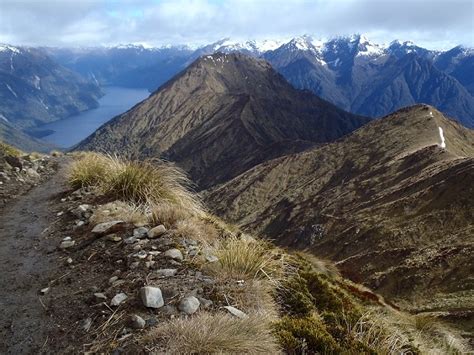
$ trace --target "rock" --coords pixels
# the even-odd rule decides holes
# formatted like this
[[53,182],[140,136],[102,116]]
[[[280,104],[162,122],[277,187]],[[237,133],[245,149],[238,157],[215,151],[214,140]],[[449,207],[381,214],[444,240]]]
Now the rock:
[[[149,327],[153,327],[157,325],[158,325],[158,320],[155,318],[150,318],[146,320],[146,326]],[[168,307],[166,306],[162,308]]]
[[243,312],[240,310],[234,307],[230,306],[226,306],[222,307],[224,308],[235,317],[243,319],[248,318],[248,315]]
[[113,297],[111,301],[111,306],[117,306],[119,305],[127,299],[129,297],[124,293],[119,293]]
[[109,280],[109,284],[112,284],[120,278],[117,276],[112,276]]
[[165,256],[174,260],[178,260],[181,261],[183,260],[183,256],[181,251],[178,249],[168,249],[164,254]]
[[214,255],[209,255],[207,256],[206,257],[206,261],[210,262],[208,263],[213,263],[218,261],[219,260],[218,257],[217,257]]
[[64,213],[65,212],[61,211],[56,214],[58,217],[63,215]]
[[65,237],[64,236],[63,241],[70,241],[73,239],[69,236]]
[[75,245],[75,241],[71,240],[64,240],[66,241],[62,241],[60,245],[60,249],[67,249],[74,246]]
[[152,256],[156,256],[162,253],[159,251],[149,251],[148,254]]
[[50,288],[48,287],[41,289],[40,292],[43,296],[44,295],[49,292]]
[[132,237],[125,238],[124,241],[127,244],[132,244],[136,242],[137,240],[137,238],[132,236]]
[[148,238],[152,239],[157,238],[161,236],[165,233],[166,233],[166,229],[164,225],[159,225],[155,227],[148,231]]
[[85,225],[85,221],[81,220],[78,220],[76,223],[76,227],[80,227],[84,225]]
[[199,301],[196,297],[192,296],[188,296],[181,300],[178,307],[180,311],[181,311],[189,315],[195,313],[198,309],[200,305]]
[[103,293],[94,293],[94,297],[98,300],[107,300],[107,298],[105,294]]
[[146,325],[146,324],[145,320],[141,317],[137,315],[132,315],[129,322],[131,327],[134,329],[144,329]]
[[135,261],[137,262],[132,262],[129,267],[133,270],[133,269],[137,269],[139,267],[140,263],[139,261]]
[[92,206],[87,204],[81,204],[76,208],[71,211],[72,214],[78,218],[81,219],[85,217],[86,213],[90,212],[92,208]]
[[26,168],[26,173],[30,178],[34,178],[36,179],[40,178],[40,174],[37,171],[32,168],[28,168],[27,170]]
[[122,241],[122,238],[116,234],[114,233],[115,234],[110,234],[105,237],[106,240],[113,242],[118,242]]
[[73,259],[69,257],[68,259],[67,257],[66,263],[68,264],[72,264],[73,260]]
[[140,288],[140,296],[143,303],[145,307],[154,308],[159,308],[163,306],[164,302],[162,294],[161,289],[157,287],[147,286]]
[[171,277],[176,275],[177,271],[177,269],[160,269],[155,271],[158,276],[165,277]]
[[147,268],[151,268],[155,265],[155,261],[147,261],[146,263],[145,261],[145,265]]
[[138,227],[140,228],[135,228],[133,232],[133,236],[139,239],[141,239],[147,237],[148,233],[148,229],[144,227]]
[[213,301],[200,297],[197,297],[200,303],[204,308],[208,308],[213,305]]
[[137,253],[132,256],[139,258],[140,259],[145,259],[147,256],[148,255],[146,251],[142,250]]
[[99,234],[110,234],[114,232],[120,231],[125,229],[127,224],[123,221],[118,220],[114,221],[106,222],[98,224],[92,229],[92,233]]

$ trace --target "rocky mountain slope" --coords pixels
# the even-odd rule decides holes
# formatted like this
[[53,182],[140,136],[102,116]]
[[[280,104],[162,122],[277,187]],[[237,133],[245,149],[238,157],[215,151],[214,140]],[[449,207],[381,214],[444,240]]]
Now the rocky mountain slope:
[[31,48],[16,47],[5,45],[0,45],[0,119],[20,129],[35,127],[40,124],[64,118],[85,110],[98,106],[97,100],[101,95],[101,90],[97,85],[86,80],[79,75],[60,65],[49,57],[42,50]]
[[53,146],[47,143],[35,138],[28,134],[18,129],[13,126],[8,122],[0,119],[0,141],[4,142],[8,144],[29,152],[35,151],[38,152],[48,152],[52,150]]
[[390,46],[385,48],[370,41],[361,35],[338,38],[325,42],[317,41],[308,36],[295,39],[273,51],[266,52],[263,56],[297,88],[308,89],[325,99],[348,111],[373,117],[381,117],[403,107],[417,103],[425,103],[435,106],[444,113],[455,118],[468,127],[474,127],[474,98],[468,90],[472,76],[469,71],[473,56],[465,56],[462,60],[447,59],[454,56],[449,52],[441,54],[424,49],[408,43],[393,42]]
[[[466,352],[470,349],[461,333],[432,316],[409,314],[396,309],[375,293],[342,277],[332,264],[303,253],[290,253],[249,235],[209,214],[184,184],[183,175],[175,168],[163,162],[130,162],[98,154],[82,153],[52,159],[58,166],[58,172],[24,196],[12,200],[0,215],[0,256],[4,263],[0,280],[0,293],[3,309],[0,315],[0,353],[117,353],[338,353],[396,354],[405,353],[436,354]],[[139,203],[134,198],[139,190],[150,194],[147,202]],[[161,183],[156,179],[142,179],[143,173],[161,176]],[[109,189],[121,182],[123,188]],[[106,167],[106,174],[96,174]],[[169,197],[164,200],[158,191]]]
[[248,230],[272,239],[281,244],[308,249],[312,252],[332,259],[352,279],[362,282],[405,307],[419,310],[446,311],[465,319],[472,317],[470,303],[474,293],[472,254],[474,250],[474,189],[472,183],[474,176],[474,132],[445,117],[431,106],[419,105],[404,109],[382,119],[371,122],[349,135],[326,145],[266,162],[257,166],[227,183],[210,191],[206,199],[216,213]]
[[232,54],[218,54],[202,57],[144,101],[127,112],[110,121],[81,143],[76,149],[115,152],[136,158],[161,157],[174,161],[188,172],[199,187],[208,187],[231,178],[257,164],[268,159],[290,152],[299,151],[315,144],[334,140],[354,130],[370,120],[343,111],[310,93],[296,90],[290,85],[265,61],[236,53]]

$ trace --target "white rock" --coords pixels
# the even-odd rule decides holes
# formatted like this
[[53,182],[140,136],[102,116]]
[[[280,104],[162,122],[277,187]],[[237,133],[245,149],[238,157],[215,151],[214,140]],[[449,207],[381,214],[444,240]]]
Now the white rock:
[[47,288],[44,288],[40,290],[40,293],[44,295],[45,294],[49,292],[50,288],[49,287],[45,287]]
[[105,294],[103,293],[94,293],[95,298],[98,300],[106,300],[107,298]]
[[163,306],[164,302],[162,294],[161,289],[157,287],[147,286],[140,288],[140,296],[143,303],[145,307],[154,308],[159,308]]
[[214,255],[208,255],[207,257],[206,255],[206,260],[211,263],[217,262],[219,260],[218,257],[217,257]]
[[66,249],[74,246],[75,245],[75,241],[71,240],[65,240],[67,241],[62,241],[60,245],[60,249]]
[[98,224],[92,229],[92,233],[99,234],[109,234],[116,230],[125,225],[124,221],[117,220],[115,221],[106,222]]
[[119,305],[129,297],[124,293],[119,293],[113,297],[111,301],[111,306],[117,306]]
[[248,318],[248,315],[243,312],[240,310],[234,307],[230,306],[224,306],[225,309],[230,313],[236,317],[243,319]]
[[133,236],[139,239],[147,237],[148,233],[148,229],[144,227],[137,227],[139,228],[135,228],[133,232]]
[[118,280],[118,276],[113,276],[109,279],[109,283],[112,284],[116,281]]
[[181,251],[178,249],[169,249],[163,254],[167,257],[176,260],[181,261],[183,260],[183,256]]
[[160,269],[155,271],[158,276],[165,277],[171,277],[176,275],[177,271],[177,269]]
[[180,311],[181,311],[189,315],[195,313],[198,309],[200,305],[199,301],[196,297],[192,296],[188,296],[181,300],[178,307]]
[[153,239],[159,237],[165,233],[166,231],[166,229],[164,225],[159,225],[155,227],[148,231],[148,238]]

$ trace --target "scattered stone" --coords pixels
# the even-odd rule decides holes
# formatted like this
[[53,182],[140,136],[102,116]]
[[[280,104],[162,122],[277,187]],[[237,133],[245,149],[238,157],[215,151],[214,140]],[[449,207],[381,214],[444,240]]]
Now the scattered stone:
[[44,295],[49,292],[50,288],[48,287],[41,289],[40,292],[43,296]]
[[107,298],[105,294],[103,293],[94,293],[95,298],[98,300],[107,300]]
[[139,239],[141,239],[147,237],[148,233],[148,229],[144,227],[138,227],[140,228],[135,228],[133,232],[133,236]]
[[92,233],[99,234],[110,234],[114,232],[120,231],[125,229],[126,225],[127,224],[123,221],[118,220],[114,221],[106,222],[98,224],[92,229]]
[[81,204],[76,208],[71,211],[72,214],[78,218],[81,219],[87,216],[86,215],[86,214],[91,211],[92,208],[93,207],[87,204]]
[[129,297],[124,293],[119,293],[113,297],[111,301],[111,306],[118,306]]
[[146,251],[142,250],[137,253],[132,256],[139,258],[140,259],[145,259],[147,256],[148,255]]
[[68,259],[67,257],[66,263],[68,264],[72,264],[73,260],[73,259],[69,257]]
[[146,263],[145,261],[145,265],[147,268],[151,268],[155,265],[155,261],[147,261]]
[[204,308],[208,308],[213,305],[213,301],[200,297],[197,297],[200,303]]
[[178,307],[180,311],[181,311],[189,315],[195,313],[198,309],[200,305],[199,301],[196,297],[192,296],[188,296],[181,300]]
[[61,198],[60,202],[61,200],[61,202],[65,202],[68,200],[65,198]]
[[125,238],[124,241],[127,244],[132,244],[136,242],[137,240],[137,238],[132,236],[132,237]]
[[134,329],[144,329],[146,325],[146,324],[145,320],[141,317],[137,315],[132,315],[130,318],[130,326]]
[[121,285],[125,283],[126,281],[122,279],[120,280],[118,280],[112,283],[112,287],[116,287]]
[[230,306],[226,306],[222,307],[224,308],[235,317],[243,319],[248,318],[248,315],[243,312],[240,310],[234,307]]
[[172,277],[176,275],[177,271],[177,269],[160,269],[155,271],[158,276],[165,277]]
[[76,226],[79,227],[83,226],[84,224],[85,226],[85,221],[80,220],[76,222]]
[[73,239],[69,236],[68,236],[64,238],[63,237],[63,241],[70,241]]
[[[158,325],[158,320],[155,318],[150,318],[146,320],[146,326],[149,327],[153,327],[157,325]],[[163,306],[163,309],[167,307],[169,306],[165,306],[164,308]]]
[[75,245],[75,241],[71,240],[65,240],[67,241],[62,241],[60,245],[60,249],[67,249],[74,246]]
[[159,225],[155,227],[148,231],[148,238],[152,239],[157,238],[161,236],[165,233],[166,233],[166,229],[164,225]]
[[106,240],[113,242],[118,242],[122,241],[122,238],[116,234],[114,233],[115,234],[110,234],[105,237]]
[[63,215],[64,213],[65,212],[61,211],[56,214],[58,217]]
[[147,286],[140,288],[140,296],[143,303],[145,307],[154,308],[159,308],[163,306],[164,302],[162,294],[161,289],[157,287]]
[[131,270],[138,268],[140,264],[140,262],[138,261],[134,262],[133,261],[130,265],[130,269],[133,269]]
[[210,262],[208,263],[213,263],[218,261],[219,260],[217,256],[213,255],[210,255],[206,256],[206,261]]
[[162,253],[159,251],[149,251],[148,254],[152,256],[156,256]]
[[109,280],[109,284],[112,284],[120,278],[117,276],[112,276]]
[[164,254],[165,256],[174,260],[178,260],[181,261],[183,260],[183,256],[181,251],[178,249],[168,249]]

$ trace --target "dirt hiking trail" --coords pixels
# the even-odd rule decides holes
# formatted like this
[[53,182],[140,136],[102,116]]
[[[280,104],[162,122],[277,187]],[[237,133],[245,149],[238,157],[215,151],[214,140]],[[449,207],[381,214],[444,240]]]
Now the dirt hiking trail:
[[57,217],[51,210],[54,198],[57,194],[64,190],[64,176],[66,164],[65,159],[58,159],[59,167],[57,173],[24,195],[10,201],[4,208],[0,209],[0,354],[36,354],[46,351],[47,343],[52,341],[47,334],[55,325],[48,314],[47,308],[41,300],[40,290],[46,288],[51,278],[58,266],[54,253],[57,247],[57,241],[48,238],[48,227],[54,222]]

